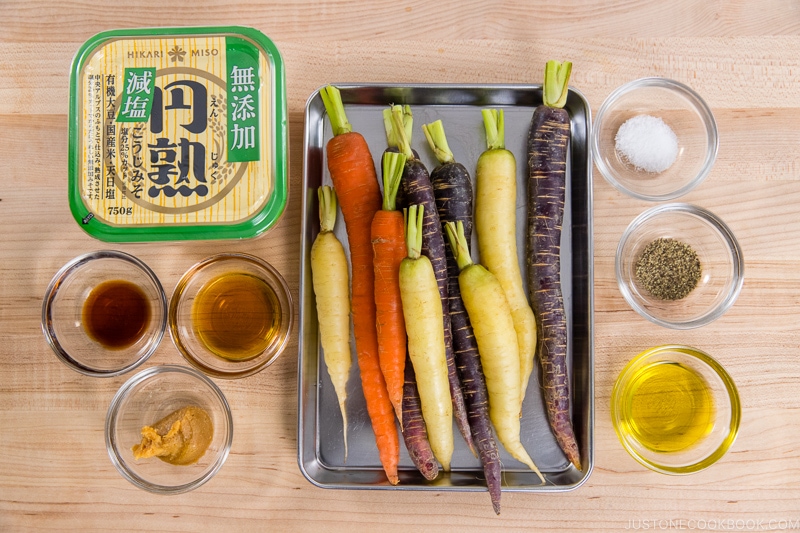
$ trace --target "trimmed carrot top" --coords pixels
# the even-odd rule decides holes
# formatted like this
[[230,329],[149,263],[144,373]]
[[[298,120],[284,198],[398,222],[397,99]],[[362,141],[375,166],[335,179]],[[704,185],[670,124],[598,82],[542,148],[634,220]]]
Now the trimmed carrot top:
[[392,113],[394,109],[400,109],[403,123],[403,129],[407,138],[410,139],[412,135],[413,121],[413,117],[410,105],[399,106],[401,105],[393,105],[383,110],[383,117],[387,140],[387,146],[390,148],[398,148],[399,143],[392,124]]
[[421,255],[423,235],[423,229],[424,205],[411,205],[408,209],[404,209],[404,215],[406,230],[406,239],[408,258],[413,259],[418,259]]
[[505,149],[504,134],[504,114],[502,109],[483,109],[482,114],[486,132],[487,150],[501,150]]
[[410,143],[411,136],[409,131],[408,135],[403,120],[404,120],[403,113],[399,106],[394,106],[391,111],[392,127],[399,152],[404,154],[409,161],[415,160],[414,154],[411,148]]
[[452,222],[446,222],[446,233],[455,259],[460,271],[474,264],[472,260],[465,234],[464,226],[462,220],[456,223]]
[[396,198],[402,177],[405,164],[407,158],[404,154],[393,152],[385,152],[383,158],[383,185],[384,189],[382,209],[385,211],[396,211]]
[[572,62],[562,62],[551,60],[546,63],[543,90],[543,101],[545,106],[557,108],[563,108],[565,104],[568,93],[568,83],[571,71]]
[[323,186],[318,189],[320,221],[320,233],[332,232],[335,224],[337,211],[337,200],[335,192],[331,186]]
[[334,136],[351,132],[352,128],[351,124],[348,122],[342,101],[339,89],[333,86],[328,85],[320,91],[321,96],[332,126]]
[[438,120],[430,124],[423,125],[422,128],[426,138],[436,158],[442,164],[455,162],[453,154],[448,145],[442,121]]

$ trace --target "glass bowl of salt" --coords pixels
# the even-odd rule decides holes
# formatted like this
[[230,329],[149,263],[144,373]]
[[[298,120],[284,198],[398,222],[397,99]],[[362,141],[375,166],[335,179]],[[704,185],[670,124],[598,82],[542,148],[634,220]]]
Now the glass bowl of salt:
[[633,197],[650,201],[665,201],[680,197],[701,183],[709,173],[715,161],[718,149],[718,132],[713,114],[703,99],[689,87],[677,81],[658,77],[650,77],[636,80],[622,86],[610,94],[597,113],[592,134],[591,145],[595,163],[606,180],[619,190]]

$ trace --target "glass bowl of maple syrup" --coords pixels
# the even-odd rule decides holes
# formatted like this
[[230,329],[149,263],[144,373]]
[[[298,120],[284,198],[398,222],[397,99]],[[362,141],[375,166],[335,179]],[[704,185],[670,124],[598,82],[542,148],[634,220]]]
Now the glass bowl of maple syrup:
[[168,315],[170,333],[176,347],[193,367],[213,377],[222,378],[241,378],[257,373],[273,363],[286,347],[293,322],[293,308],[291,295],[286,281],[272,265],[255,256],[238,253],[222,253],[208,258],[191,267],[178,282],[171,298]]
[[138,258],[120,251],[104,250],[85,254],[71,260],[56,273],[46,290],[42,310],[42,329],[48,343],[59,358],[69,367],[83,374],[94,377],[111,377],[120,375],[134,369],[144,363],[156,349],[163,338],[167,322],[167,299],[162,286],[154,272]]

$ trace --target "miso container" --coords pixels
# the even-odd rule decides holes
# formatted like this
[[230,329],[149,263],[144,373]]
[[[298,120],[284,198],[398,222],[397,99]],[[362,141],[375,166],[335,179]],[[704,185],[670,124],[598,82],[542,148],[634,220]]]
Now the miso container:
[[237,239],[257,236],[276,224],[287,203],[287,116],[283,61],[275,45],[257,29],[237,27],[204,27],[115,30],[97,34],[81,47],[72,63],[70,91],[69,200],[74,219],[87,233],[101,240],[117,242],[204,239]]

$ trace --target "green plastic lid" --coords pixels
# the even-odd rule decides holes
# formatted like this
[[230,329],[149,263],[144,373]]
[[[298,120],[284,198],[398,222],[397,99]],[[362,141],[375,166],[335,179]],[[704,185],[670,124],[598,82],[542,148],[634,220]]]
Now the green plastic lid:
[[287,117],[283,61],[275,45],[260,31],[241,27],[204,27],[115,30],[97,34],[82,46],[72,63],[70,88],[69,197],[73,217],[86,232],[101,240],[115,242],[253,238],[276,224],[287,204]]

